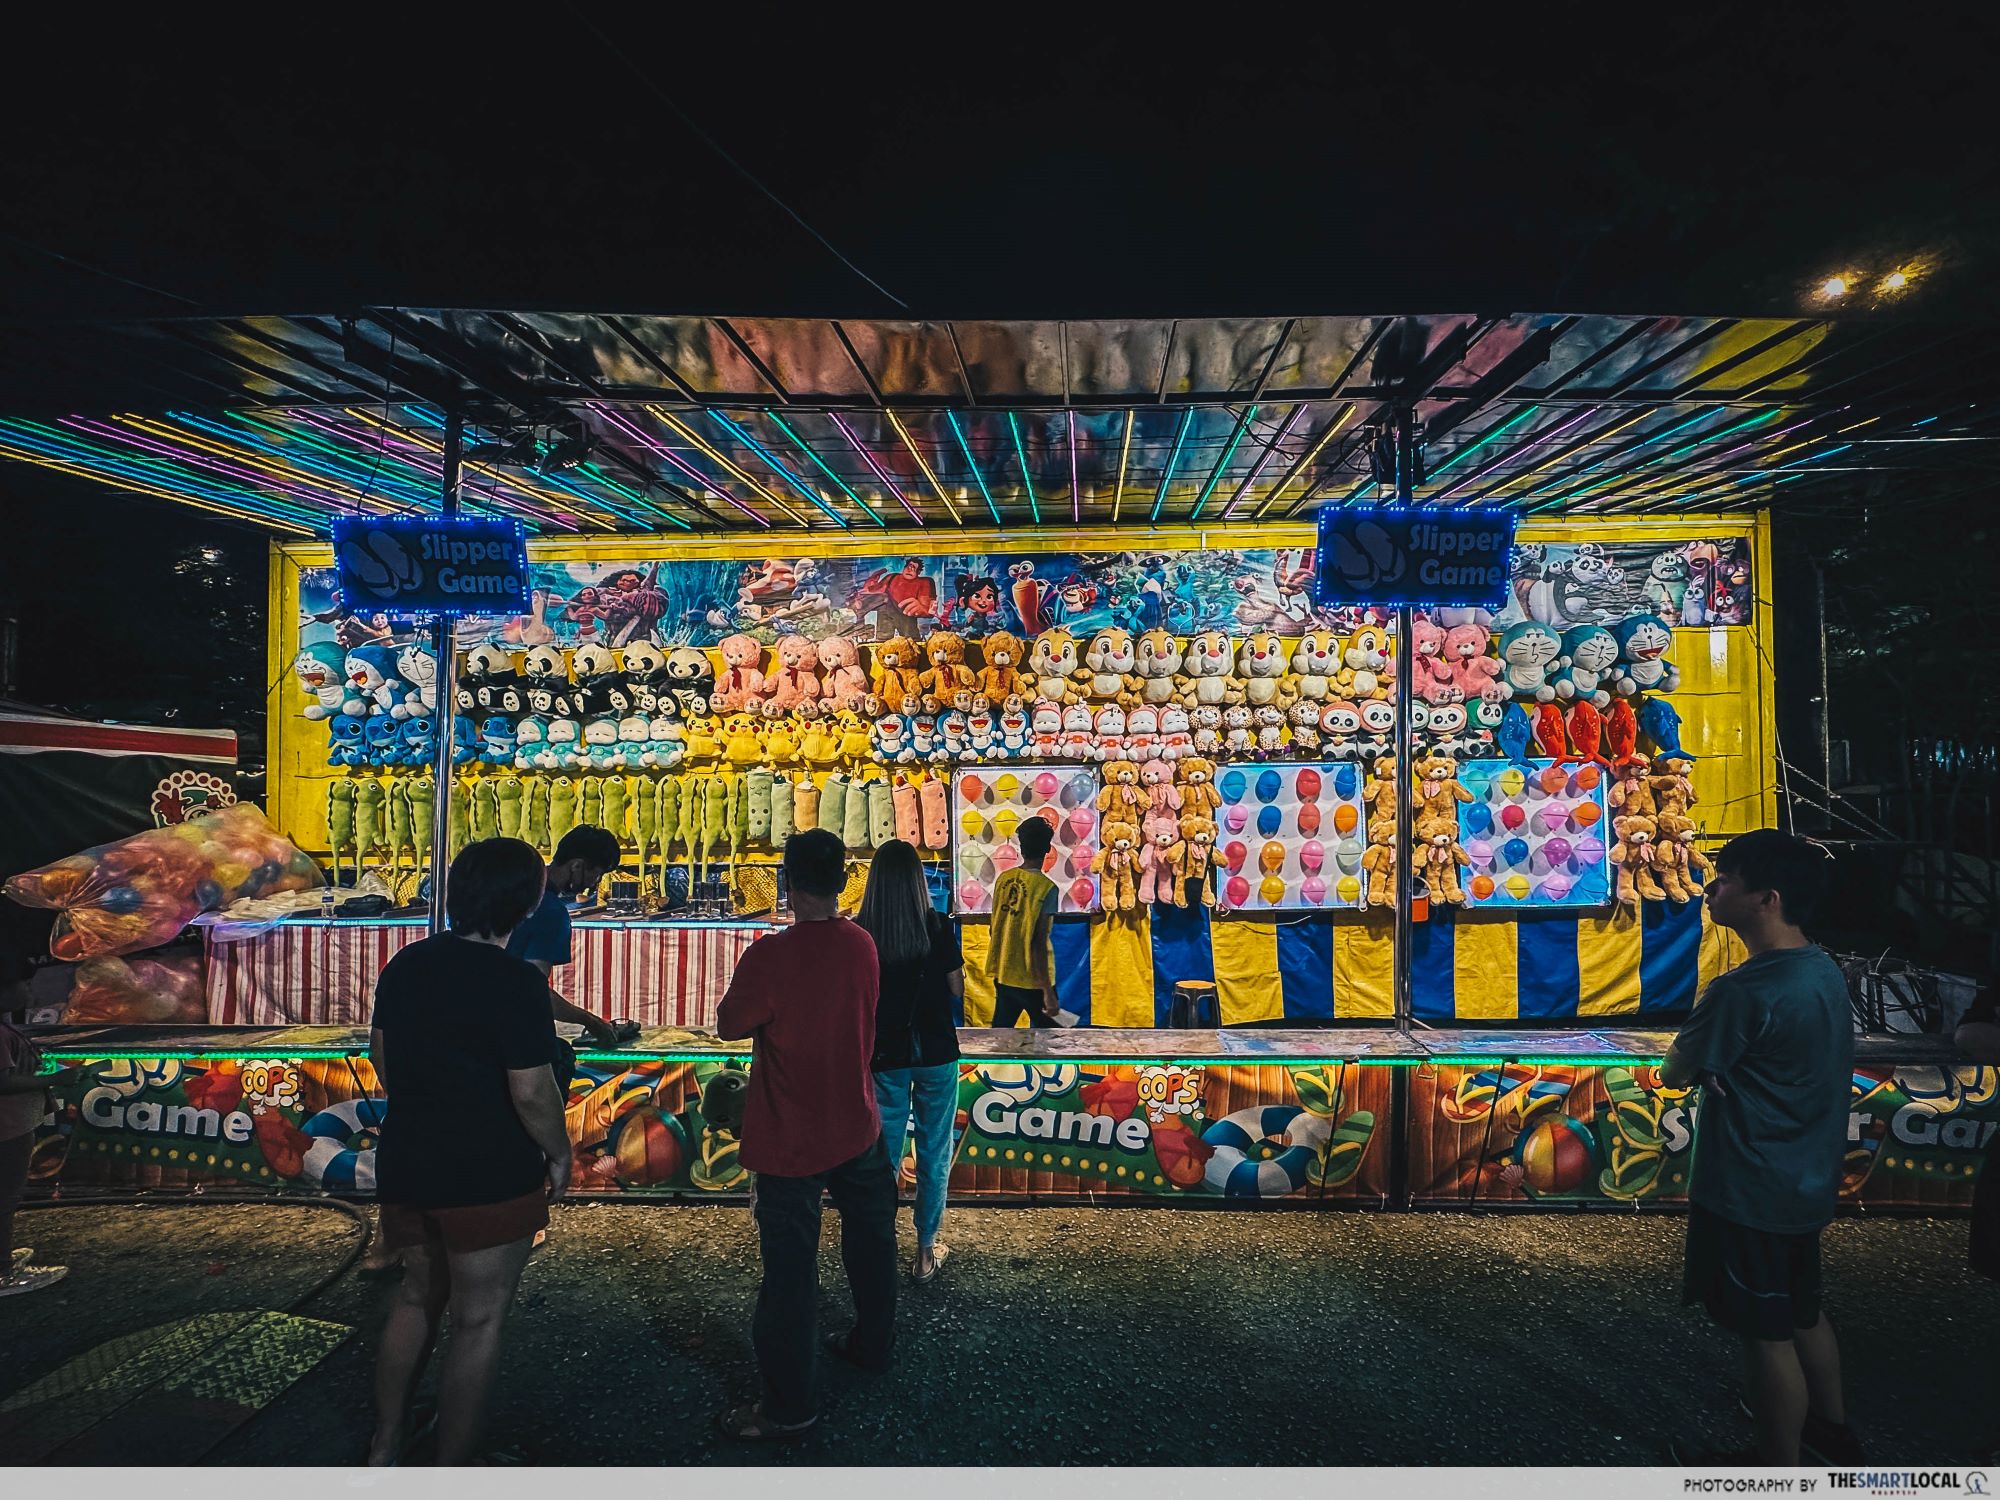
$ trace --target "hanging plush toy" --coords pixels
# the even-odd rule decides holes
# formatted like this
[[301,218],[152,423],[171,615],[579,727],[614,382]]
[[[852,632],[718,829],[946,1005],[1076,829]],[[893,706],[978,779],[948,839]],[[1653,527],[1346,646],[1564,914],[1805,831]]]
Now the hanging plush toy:
[[804,636],[794,634],[781,637],[777,644],[775,667],[759,689],[757,699],[767,714],[793,712],[818,703],[823,693],[818,673],[819,661],[816,645]]
[[746,840],[753,844],[769,845],[772,840],[772,807],[775,781],[774,772],[769,767],[755,767],[745,774]]
[[1659,755],[1694,761],[1696,756],[1682,748],[1680,740],[1682,718],[1669,700],[1655,697],[1643,700],[1637,712],[1637,726],[1654,744]]
[[1457,841],[1457,818],[1449,798],[1436,798],[1420,805],[1414,824],[1415,854],[1420,862],[1430,899],[1454,905],[1464,905],[1466,896],[1457,874],[1459,868],[1470,866],[1471,860]]
[[1650,764],[1646,757],[1634,755],[1615,767],[1616,775],[1607,792],[1607,803],[1614,812],[1651,817],[1657,812],[1650,775]]
[[577,792],[576,782],[568,776],[557,776],[550,785],[549,804],[549,835],[552,847],[557,846],[572,828],[576,826]]
[[1443,657],[1457,691],[1468,704],[1477,700],[1503,702],[1511,695],[1502,679],[1502,662],[1488,653],[1493,634],[1485,624],[1473,620],[1449,625],[1445,634]]
[[858,850],[871,847],[873,827],[878,827],[874,788],[880,788],[879,820],[893,832],[893,808],[887,780],[878,779],[849,785],[845,800],[842,839],[849,848]]
[[497,826],[499,837],[520,838],[526,787],[519,777],[508,776],[499,780],[495,792],[497,803]]
[[771,823],[770,842],[774,848],[782,849],[785,842],[794,830],[794,783],[790,777],[779,773],[773,780],[771,788]]
[[310,700],[302,711],[305,717],[312,720],[327,719],[342,711],[348,696],[344,651],[336,645],[324,642],[303,647],[293,660],[293,672],[301,688]]
[[1643,900],[1663,900],[1664,893],[1657,879],[1657,823],[1653,817],[1629,813],[1612,819],[1616,843],[1609,856],[1616,869],[1616,900],[1623,905],[1636,906]]
[[832,709],[858,711],[864,709],[869,692],[868,679],[860,664],[859,651],[854,641],[847,636],[831,635],[819,640],[816,651],[820,675],[821,697]]
[[1604,714],[1603,741],[1611,756],[1611,765],[1618,767],[1628,763],[1633,757],[1637,740],[1639,725],[1629,700],[1619,697],[1613,699],[1610,707]]
[[1169,810],[1150,810],[1145,815],[1141,828],[1137,898],[1141,905],[1150,905],[1159,901],[1182,906],[1186,900],[1175,877],[1175,869],[1180,838],[1178,818]]
[[829,776],[821,787],[817,806],[818,814],[818,825],[839,836],[843,835],[846,824],[846,803],[852,789],[851,779],[845,773],[837,772]]
[[[619,774],[603,778],[603,824],[622,845],[630,840],[631,784],[627,777]],[[503,833],[504,829],[504,803],[503,799]]]
[[943,779],[934,777],[926,780],[919,789],[919,806],[923,847],[932,850],[944,850],[949,844],[949,821],[947,788]]
[[1106,910],[1129,910],[1138,903],[1135,876],[1138,868],[1139,828],[1121,818],[1112,818],[1102,825],[1102,844],[1092,867],[1098,875],[1102,904]]
[[1180,697],[1184,654],[1175,637],[1164,629],[1154,628],[1141,633],[1136,642],[1135,672],[1140,682],[1138,693],[1141,702],[1157,710],[1178,701]]
[[657,841],[659,824],[659,800],[655,786],[647,780],[641,778],[637,783],[633,807],[636,848],[639,878],[643,886],[648,877],[649,855]]
[[355,801],[356,785],[354,780],[343,778],[329,782],[327,792],[327,820],[329,832],[329,849],[334,875],[334,884],[339,884],[340,856],[344,850],[352,851],[355,825]]
[[1366,881],[1363,900],[1366,905],[1388,907],[1394,904],[1396,859],[1395,850],[1396,819],[1392,810],[1385,813],[1378,811],[1367,823],[1367,845],[1360,862]]
[[1215,768],[1214,763],[1203,757],[1186,757],[1176,763],[1176,779],[1184,816],[1209,817],[1220,807],[1221,797],[1214,784]]
[[470,840],[470,823],[473,794],[470,779],[463,777],[455,777],[452,784],[448,809],[447,850],[448,859],[455,859]]
[[430,856],[435,830],[435,806],[436,783],[433,775],[427,774],[410,779],[407,788],[410,817],[414,867],[421,870]]
[[1417,695],[1426,702],[1441,703],[1456,701],[1462,695],[1456,685],[1451,668],[1445,659],[1446,631],[1425,616],[1414,618],[1412,635],[1414,655],[1413,678]]
[[1608,767],[1610,763],[1601,752],[1604,721],[1590,697],[1576,699],[1569,709],[1566,719],[1567,732],[1575,753],[1564,760],[1580,760]]
[[498,836],[498,803],[496,785],[493,779],[482,776],[473,782],[470,812],[470,834],[473,841],[484,841]]
[[1067,629],[1056,627],[1041,632],[1034,638],[1025,679],[1036,697],[1066,706],[1088,695],[1094,675],[1081,664],[1081,649],[1075,636]]
[[1175,847],[1176,857],[1172,866],[1174,882],[1180,897],[1175,904],[1185,904],[1185,881],[1199,881],[1200,905],[1214,906],[1213,883],[1210,878],[1211,860],[1215,841],[1218,835],[1217,825],[1208,817],[1184,813],[1179,822],[1180,841]]
[[1563,635],[1561,654],[1549,681],[1558,699],[1587,701],[1600,712],[1609,707],[1612,697],[1609,686],[1620,651],[1619,642],[1612,632],[1594,624],[1575,626]]
[[[824,788],[810,777],[803,777],[795,784],[792,801],[794,826],[799,831],[809,831],[820,826],[820,811],[824,796]],[[839,773],[827,778],[829,783],[835,780]]]
[[1560,762],[1575,758],[1570,754],[1565,722],[1560,708],[1551,700],[1538,705],[1534,717],[1534,737],[1537,747],[1544,756]]
[[395,780],[388,787],[388,844],[391,884],[393,888],[400,871],[403,850],[412,848],[412,826],[408,787],[402,780]]
[[906,804],[912,838],[905,841],[914,842],[917,806],[915,788],[905,780],[898,786],[887,780],[875,780],[868,783],[868,816],[867,847],[878,849],[891,840],[902,837]]
[[1658,618],[1650,614],[1640,614],[1619,622],[1612,630],[1620,649],[1614,670],[1617,691],[1628,696],[1644,692],[1673,692],[1679,687],[1680,673],[1665,656],[1672,646],[1671,632]]
[[872,655],[873,679],[872,700],[868,707],[869,713],[900,712],[905,699],[921,697],[919,654],[916,644],[907,637],[898,635],[874,646]]
[[916,847],[921,839],[921,820],[918,788],[899,772],[893,779],[891,796],[893,805],[893,836]]
[[1691,764],[1685,756],[1660,755],[1653,759],[1648,783],[1660,816],[1685,815],[1696,799],[1690,776]]

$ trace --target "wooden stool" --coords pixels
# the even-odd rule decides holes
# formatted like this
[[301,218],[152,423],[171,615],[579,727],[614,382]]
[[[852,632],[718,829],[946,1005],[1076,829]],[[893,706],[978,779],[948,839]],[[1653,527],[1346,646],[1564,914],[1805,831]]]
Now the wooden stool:
[[1199,1029],[1220,1026],[1218,990],[1215,982],[1202,980],[1181,980],[1174,983],[1168,1025],[1169,1029]]

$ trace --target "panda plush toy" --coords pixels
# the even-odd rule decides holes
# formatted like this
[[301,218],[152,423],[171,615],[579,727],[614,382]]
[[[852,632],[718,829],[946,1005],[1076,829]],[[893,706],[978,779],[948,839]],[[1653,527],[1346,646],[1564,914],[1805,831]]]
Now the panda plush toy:
[[521,697],[525,684],[514,668],[510,654],[496,644],[482,643],[467,652],[457,686],[456,699],[459,714],[484,716],[505,711],[503,705],[510,691],[515,697],[514,713],[521,712]]
[[664,681],[666,689],[672,694],[676,707],[683,718],[705,715],[709,712],[709,701],[715,690],[715,678],[712,664],[705,652],[690,646],[680,646],[667,653],[664,664]]
[[529,649],[524,658],[525,699],[530,712],[548,717],[574,718],[575,712],[567,665],[561,650],[549,645],[539,645]]

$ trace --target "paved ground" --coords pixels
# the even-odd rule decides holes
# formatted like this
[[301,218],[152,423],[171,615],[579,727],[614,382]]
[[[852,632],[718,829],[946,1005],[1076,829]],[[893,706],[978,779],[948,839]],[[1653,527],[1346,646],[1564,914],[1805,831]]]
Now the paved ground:
[[[957,1254],[938,1287],[905,1291],[899,1368],[880,1380],[829,1372],[823,1432],[793,1450],[740,1449],[713,1436],[712,1412],[755,1382],[746,1330],[757,1274],[750,1219],[740,1207],[603,1205],[560,1209],[553,1242],[527,1270],[493,1427],[544,1464],[835,1463],[1655,1463],[1676,1429],[1736,1440],[1734,1347],[1676,1300],[1681,1221],[1669,1217],[1220,1213],[1126,1209],[954,1210],[946,1225]],[[103,1339],[198,1310],[287,1306],[337,1262],[357,1231],[325,1209],[211,1206],[198,1208],[68,1208],[23,1214],[27,1240],[73,1267],[65,1288],[0,1302],[0,1393],[14,1390]],[[1962,1221],[1876,1220],[1837,1223],[1826,1243],[1830,1291],[1872,1460],[1962,1463],[2000,1427],[2000,1289],[1964,1272]],[[368,1427],[367,1375],[384,1286],[345,1276],[302,1311],[358,1325],[359,1334],[210,1455],[221,1463],[346,1463],[360,1456]],[[822,1267],[829,1322],[846,1321],[831,1214]]]

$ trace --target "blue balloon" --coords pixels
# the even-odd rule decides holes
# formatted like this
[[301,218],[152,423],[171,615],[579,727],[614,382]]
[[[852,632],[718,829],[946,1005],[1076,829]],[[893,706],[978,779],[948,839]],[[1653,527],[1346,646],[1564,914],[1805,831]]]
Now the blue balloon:
[[[1282,815],[1280,809],[1275,806],[1267,805],[1260,809],[1257,821],[1257,829],[1260,835],[1270,839],[1276,835],[1282,823]],[[1271,771],[1265,775],[1275,775]]]
[[1507,865],[1520,865],[1528,859],[1529,847],[1525,839],[1513,838],[1505,842],[1501,847],[1501,858]]
[[1493,817],[1490,809],[1485,803],[1475,802],[1462,809],[1461,816],[1468,832],[1476,836],[1482,836],[1491,832],[1493,825]]
[[1255,792],[1259,801],[1263,803],[1275,802],[1283,787],[1283,779],[1276,769],[1266,769],[1260,774],[1255,787]]
[[1245,792],[1245,778],[1240,770],[1232,769],[1222,774],[1217,783],[1218,791],[1225,802],[1231,804],[1240,802]]
[[124,914],[138,910],[143,904],[143,894],[131,885],[119,885],[107,889],[100,897],[98,903],[104,910],[116,914]]
[[1345,799],[1353,797],[1358,789],[1358,769],[1351,763],[1341,763],[1336,768],[1334,778],[1334,787],[1337,798]]

